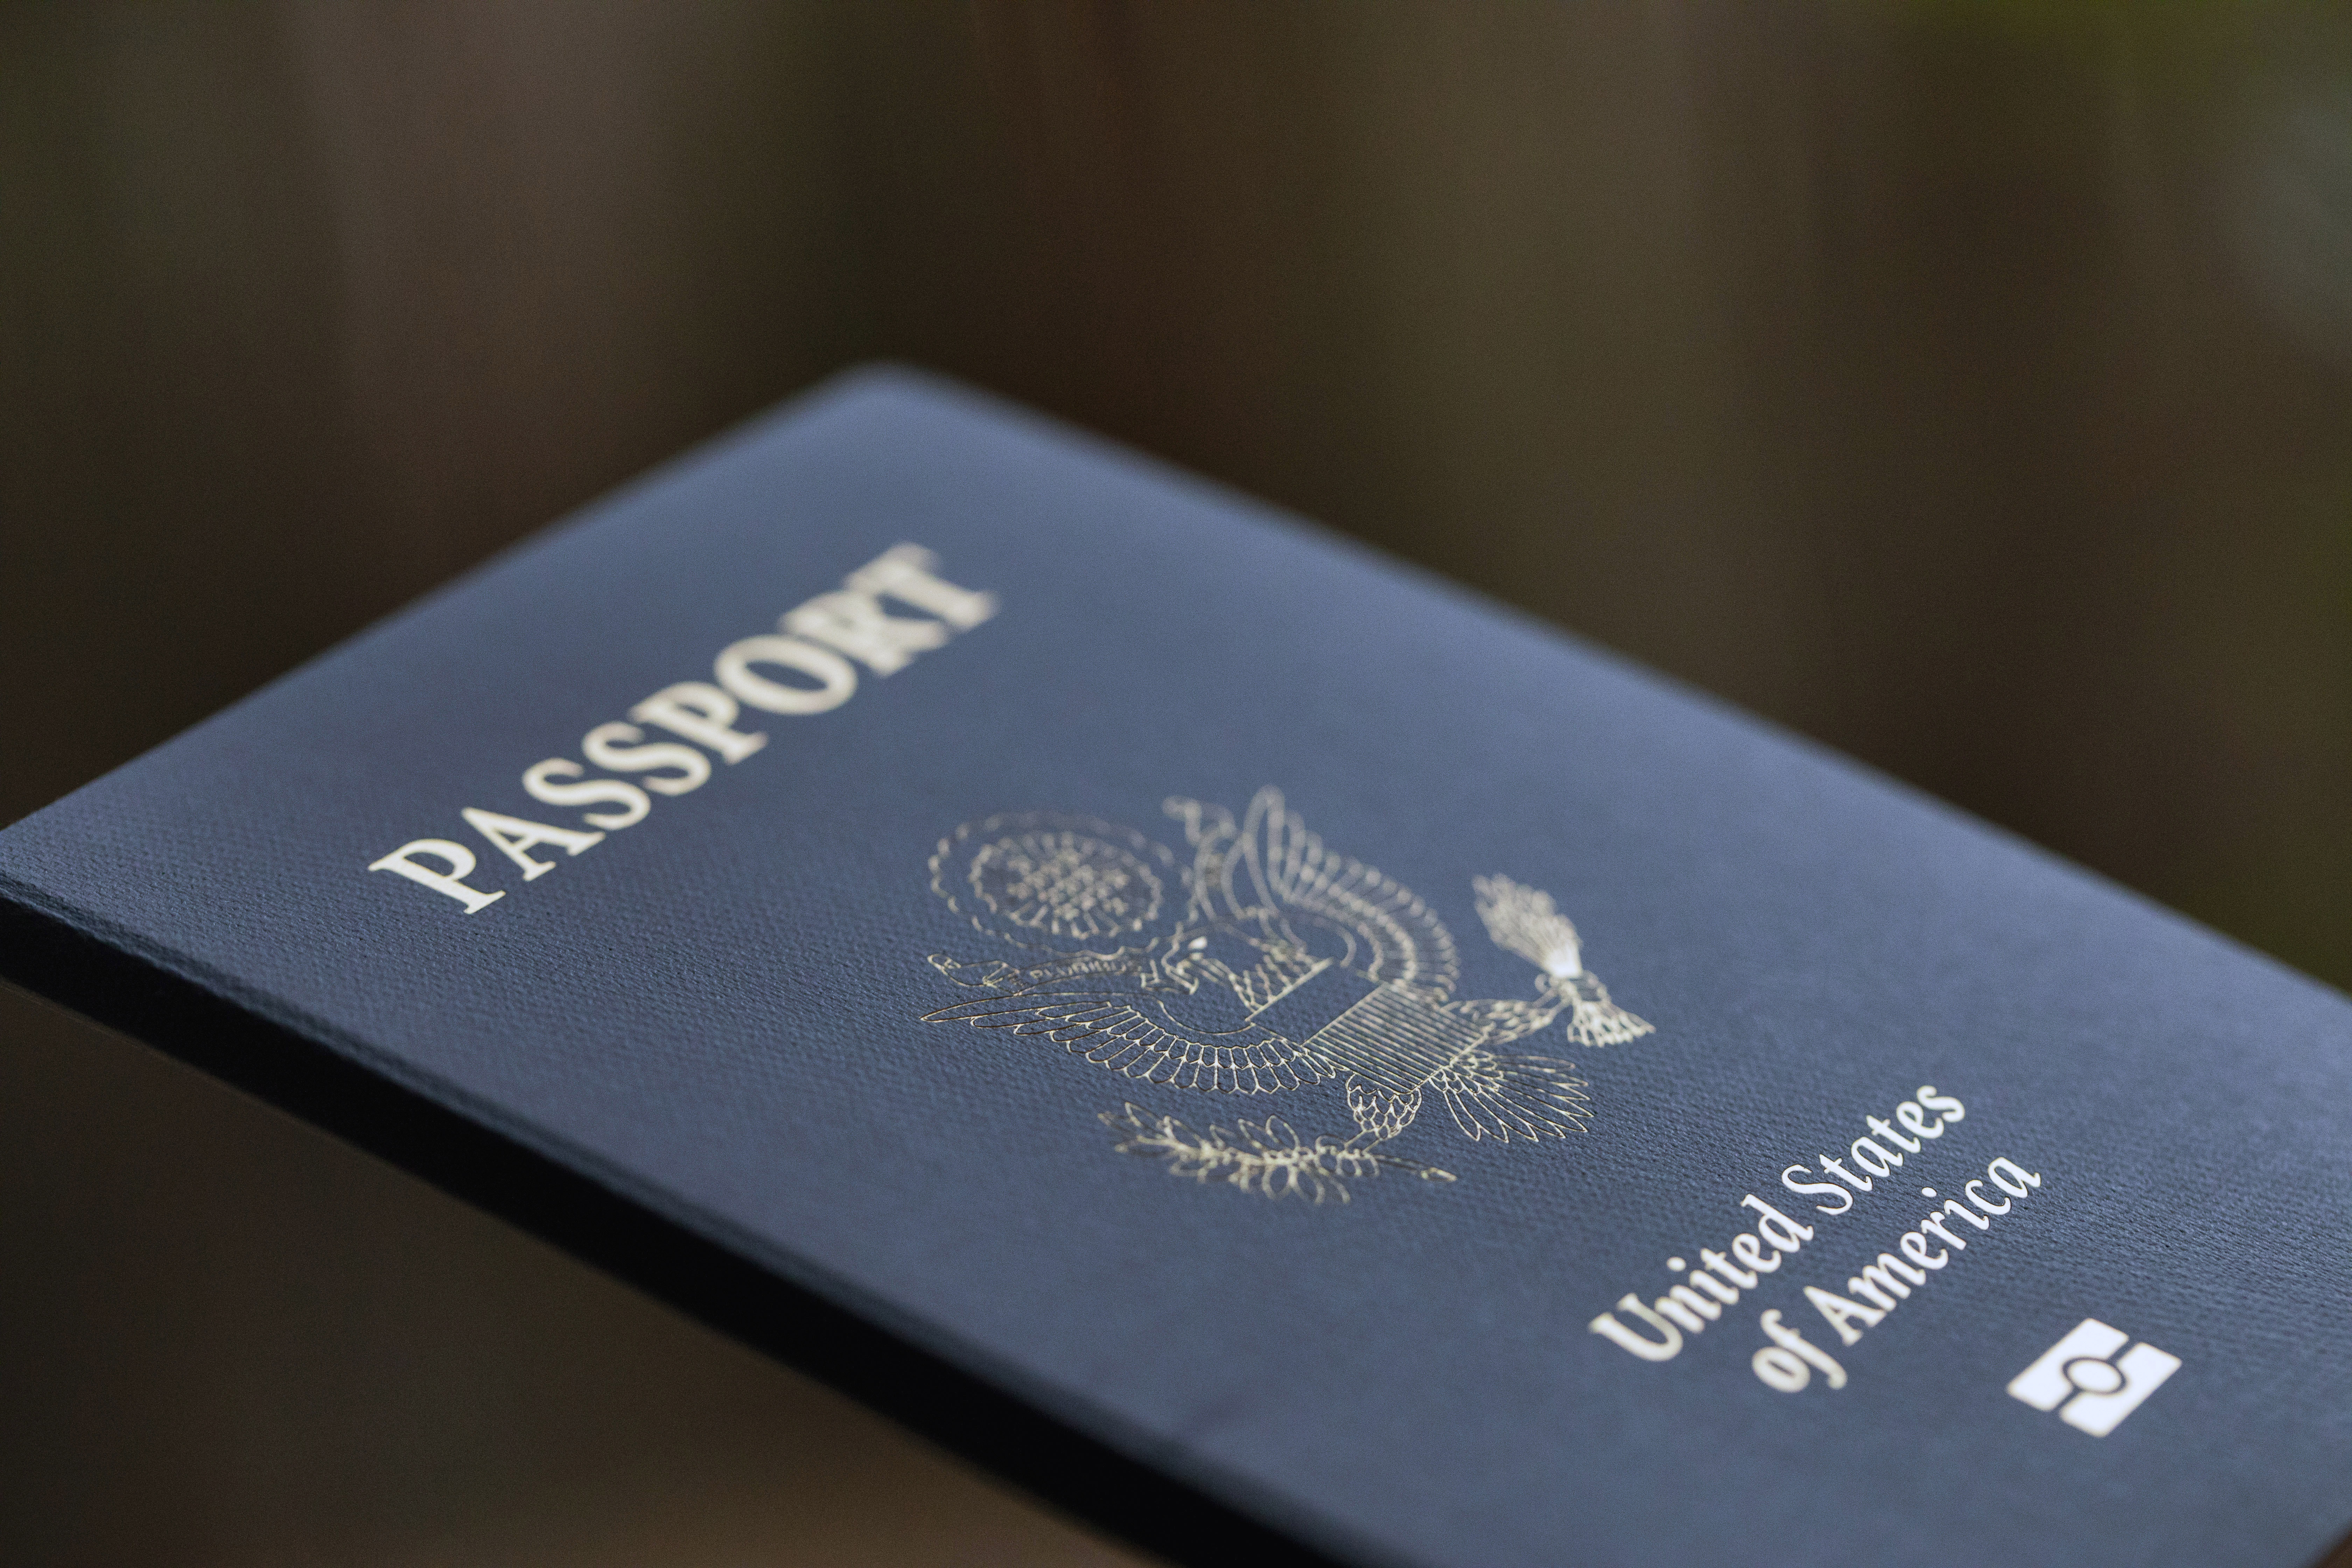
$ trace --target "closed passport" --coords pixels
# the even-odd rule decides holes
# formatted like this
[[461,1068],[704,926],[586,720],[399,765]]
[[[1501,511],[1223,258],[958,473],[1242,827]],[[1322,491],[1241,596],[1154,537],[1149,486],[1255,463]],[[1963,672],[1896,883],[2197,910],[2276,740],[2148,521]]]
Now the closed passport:
[[1624,663],[1200,481],[912,372],[862,372],[674,463],[0,836],[0,970],[413,1168],[1150,1548],[1200,1562],[1270,1550],[1357,1563],[2305,1564],[2352,1521],[2352,1007],[2338,994],[1916,794]]

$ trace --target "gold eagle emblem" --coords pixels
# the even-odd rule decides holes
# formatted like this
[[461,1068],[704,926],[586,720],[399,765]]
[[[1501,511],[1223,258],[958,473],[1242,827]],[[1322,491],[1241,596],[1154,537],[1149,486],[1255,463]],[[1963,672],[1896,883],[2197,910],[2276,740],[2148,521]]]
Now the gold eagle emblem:
[[1493,941],[1538,966],[1533,999],[1454,999],[1459,961],[1452,933],[1418,896],[1367,864],[1329,850],[1270,786],[1259,791],[1238,823],[1228,809],[1175,797],[1163,804],[1192,848],[1189,864],[1141,832],[1091,818],[1048,813],[1009,814],[966,824],[940,841],[929,862],[932,890],[980,931],[1025,950],[1022,958],[964,962],[940,952],[929,960],[947,978],[980,994],[924,1016],[1056,1045],[1089,1063],[1142,1082],[1234,1096],[1286,1094],[1336,1084],[1355,1126],[1352,1134],[1302,1135],[1276,1116],[1199,1130],[1129,1103],[1103,1115],[1123,1152],[1163,1159],[1174,1173],[1270,1195],[1347,1201],[1349,1182],[1395,1170],[1448,1183],[1453,1175],[1390,1151],[1433,1100],[1467,1139],[1534,1142],[1583,1129],[1591,1117],[1589,1086],[1569,1061],[1502,1049],[1560,1022],[1569,1039],[1592,1047],[1634,1040],[1654,1027],[1619,1006],[1585,964],[1578,931],[1548,894],[1500,876],[1473,879],[1477,910]]

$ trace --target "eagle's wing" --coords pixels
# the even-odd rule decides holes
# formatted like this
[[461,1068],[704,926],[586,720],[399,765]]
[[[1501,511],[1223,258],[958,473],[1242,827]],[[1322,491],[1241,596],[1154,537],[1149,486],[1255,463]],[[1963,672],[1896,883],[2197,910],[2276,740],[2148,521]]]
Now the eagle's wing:
[[1559,1137],[1584,1127],[1591,1114],[1586,1084],[1567,1063],[1549,1058],[1476,1049],[1465,1054],[1429,1079],[1424,1091],[1444,1100],[1459,1130],[1473,1141],[1490,1136],[1500,1141]]
[[976,998],[925,1015],[926,1023],[963,1022],[975,1027],[1008,1030],[1019,1037],[1042,1037],[1092,1063],[1134,1079],[1205,1091],[1266,1093],[1301,1087],[1335,1076],[1330,1062],[1263,1026],[1250,1025],[1225,1036],[1184,1028],[1149,994],[1137,990],[1079,990],[1056,987]]
[[1402,981],[1443,998],[1450,995],[1459,972],[1454,938],[1437,917],[1414,893],[1368,865],[1329,850],[1286,805],[1280,791],[1268,786],[1257,792],[1246,813],[1236,843],[1222,868],[1226,897],[1238,906],[1244,900],[1324,927],[1348,938],[1350,950],[1341,960],[1373,979]]

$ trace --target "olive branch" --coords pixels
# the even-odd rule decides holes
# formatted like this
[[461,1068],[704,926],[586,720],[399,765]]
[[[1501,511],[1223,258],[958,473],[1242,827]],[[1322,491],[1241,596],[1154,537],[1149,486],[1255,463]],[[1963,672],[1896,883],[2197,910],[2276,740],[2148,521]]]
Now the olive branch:
[[1411,1173],[1425,1181],[1454,1182],[1450,1173],[1382,1153],[1375,1148],[1326,1135],[1308,1140],[1278,1118],[1236,1121],[1234,1131],[1216,1125],[1198,1132],[1172,1116],[1154,1115],[1128,1101],[1119,1111],[1100,1113],[1100,1120],[1121,1135],[1118,1151],[1165,1161],[1170,1173],[1205,1184],[1213,1180],[1274,1198],[1298,1196],[1315,1204],[1350,1201],[1347,1181],[1376,1178],[1384,1167]]

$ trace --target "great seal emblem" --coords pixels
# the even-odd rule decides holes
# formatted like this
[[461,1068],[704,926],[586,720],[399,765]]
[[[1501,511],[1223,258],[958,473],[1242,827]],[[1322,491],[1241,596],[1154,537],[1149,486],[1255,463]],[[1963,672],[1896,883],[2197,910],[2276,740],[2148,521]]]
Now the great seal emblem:
[[1459,960],[1452,933],[1418,896],[1368,865],[1329,850],[1270,787],[1260,790],[1238,822],[1228,809],[1173,797],[1163,807],[1185,830],[1190,864],[1137,830],[1092,818],[1042,812],[997,816],[965,824],[940,842],[929,863],[933,891],[980,931],[1024,950],[1019,958],[966,961],[937,952],[929,961],[943,976],[979,994],[924,1016],[1056,1044],[1078,1058],[1136,1080],[1213,1094],[1273,1096],[1336,1084],[1356,1128],[1350,1135],[1300,1133],[1276,1116],[1199,1130],[1129,1103],[1102,1115],[1124,1152],[1163,1159],[1175,1173],[1269,1195],[1347,1200],[1348,1183],[1393,1170],[1447,1183],[1453,1175],[1390,1151],[1433,1099],[1467,1139],[1534,1142],[1584,1129],[1592,1115],[1587,1083],[1569,1061],[1501,1049],[1560,1023],[1568,1038],[1588,1047],[1621,1044],[1651,1033],[1584,965],[1579,933],[1547,894],[1498,875],[1472,879],[1477,911],[1494,942],[1538,966],[1534,999],[1454,999]]

